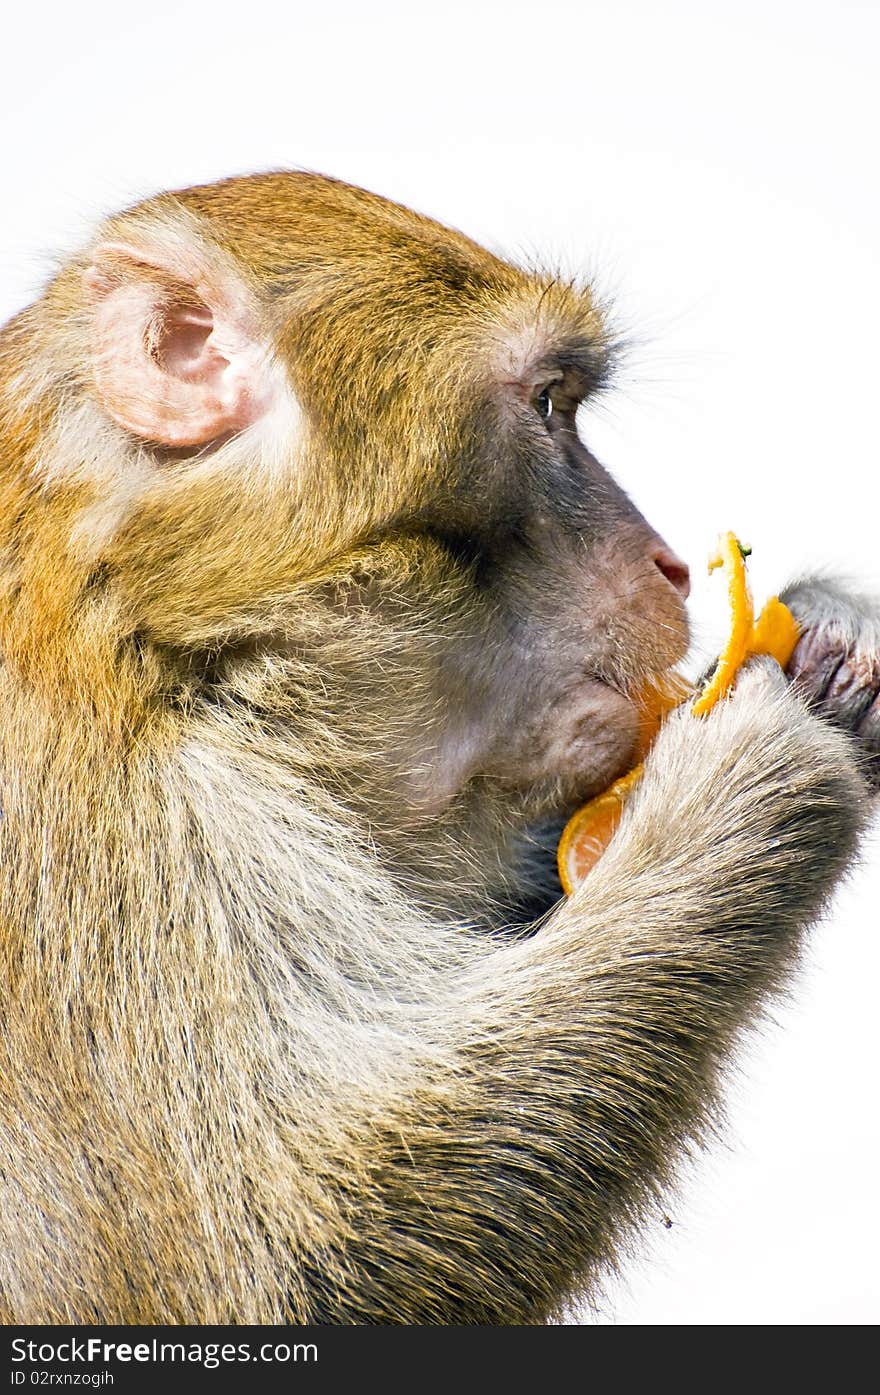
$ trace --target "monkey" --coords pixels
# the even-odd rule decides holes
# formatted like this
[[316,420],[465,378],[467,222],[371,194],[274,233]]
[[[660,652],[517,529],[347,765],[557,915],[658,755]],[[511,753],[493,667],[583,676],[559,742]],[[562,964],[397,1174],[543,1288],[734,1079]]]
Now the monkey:
[[588,285],[511,264],[430,218],[327,176],[281,170],[160,194],[108,219],[0,335],[0,857],[2,1032],[0,1039],[0,1317],[11,1323],[541,1324],[598,1286],[624,1238],[658,1206],[681,1151],[698,1143],[717,1112],[725,1058],[795,964],[806,933],[859,853],[880,753],[880,632],[876,605],[839,585],[806,578],[784,592],[803,633],[789,670],[753,659],[719,708],[699,723],[682,710],[666,721],[613,841],[584,884],[562,900],[553,851],[564,818],[633,763],[640,685],[680,661],[688,646],[688,570],[580,439],[576,411],[611,384],[619,352],[608,312]]

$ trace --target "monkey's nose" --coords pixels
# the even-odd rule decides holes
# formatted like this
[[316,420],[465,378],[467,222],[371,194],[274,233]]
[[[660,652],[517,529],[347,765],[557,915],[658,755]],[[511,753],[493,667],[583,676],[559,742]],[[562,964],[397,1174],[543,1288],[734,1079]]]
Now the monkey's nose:
[[690,579],[688,566],[673,552],[664,546],[657,549],[654,554],[653,559],[655,564],[664,577],[670,582],[683,599],[687,599],[690,591]]

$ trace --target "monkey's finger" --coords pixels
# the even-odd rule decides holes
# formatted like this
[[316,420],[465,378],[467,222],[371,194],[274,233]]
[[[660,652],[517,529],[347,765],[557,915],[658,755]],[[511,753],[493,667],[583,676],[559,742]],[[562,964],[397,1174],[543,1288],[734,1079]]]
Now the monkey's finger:
[[876,691],[855,731],[864,754],[864,773],[874,791],[880,791],[880,691]]
[[787,670],[797,689],[809,702],[846,729],[855,730],[873,702],[880,687],[880,653],[866,650],[858,645],[852,646],[834,629],[813,628],[806,631],[797,645]]
[[804,631],[786,668],[787,673],[803,696],[813,703],[821,703],[825,697],[847,655],[847,644],[841,635],[829,628],[811,627]]
[[880,685],[880,655],[861,652],[857,650],[843,657],[827,688],[823,700],[823,707],[833,719],[846,728],[857,731],[864,716],[875,702]]

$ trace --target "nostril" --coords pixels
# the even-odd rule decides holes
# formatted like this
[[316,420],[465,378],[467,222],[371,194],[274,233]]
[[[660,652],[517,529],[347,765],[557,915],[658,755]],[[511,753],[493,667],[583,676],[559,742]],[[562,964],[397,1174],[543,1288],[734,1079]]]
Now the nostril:
[[679,593],[684,600],[688,597],[690,590],[690,583],[689,568],[669,549],[661,548],[654,555],[654,563],[663,575]]

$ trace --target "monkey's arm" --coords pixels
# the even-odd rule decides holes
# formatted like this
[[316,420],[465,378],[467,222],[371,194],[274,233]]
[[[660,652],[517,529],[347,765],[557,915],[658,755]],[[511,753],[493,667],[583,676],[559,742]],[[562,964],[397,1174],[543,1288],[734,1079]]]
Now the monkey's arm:
[[608,852],[580,890],[532,938],[488,954],[438,1014],[438,1034],[458,1062],[379,1116],[360,1121],[359,1155],[368,1186],[347,1197],[351,1235],[344,1257],[354,1281],[341,1292],[316,1270],[313,1287],[317,1320],[493,1323],[541,1321],[610,1254],[616,1231],[632,1219],[667,1175],[679,1145],[698,1130],[712,1101],[716,1071],[750,1009],[778,983],[806,925],[814,919],[853,855],[865,800],[845,737],[808,712],[769,664],[753,664],[742,676],[733,698],[705,722],[680,713],[669,721],[651,756],[645,780]]

